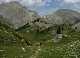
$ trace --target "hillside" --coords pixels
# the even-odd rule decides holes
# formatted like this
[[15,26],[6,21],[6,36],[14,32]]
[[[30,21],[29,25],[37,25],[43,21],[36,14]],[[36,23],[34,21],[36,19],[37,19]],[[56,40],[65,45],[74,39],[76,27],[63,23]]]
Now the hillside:
[[2,21],[8,24],[10,24],[10,27],[15,29],[19,29],[18,28],[23,26],[24,25],[33,21],[37,19],[36,18],[39,16],[34,12],[29,10],[21,5],[17,2],[12,2],[8,3],[5,3],[0,5],[0,16],[4,16],[3,17],[8,19],[4,20],[0,19],[0,21]]
[[75,24],[79,22],[80,22],[80,13],[79,12],[67,9],[62,9],[58,10],[55,12],[51,14],[46,16],[47,20],[48,18],[47,23],[49,20],[51,24],[65,24],[63,23]]
[[65,22],[69,22],[71,24],[75,24],[79,22],[80,22],[80,13],[76,11],[65,9],[60,9],[62,10],[58,10],[58,11],[54,13],[59,16],[61,17],[59,18],[62,18]]
[[[33,40],[36,42],[31,44],[33,45],[27,45],[27,43],[25,42],[22,41],[24,40],[21,41],[20,37],[22,38],[21,36],[20,36],[21,37],[15,35],[16,33],[14,30],[10,29],[9,27],[4,24],[0,24],[0,57],[3,58],[3,57],[10,58],[16,57],[20,58],[24,57],[23,58],[29,57],[27,58],[43,58],[41,57],[46,58],[46,57],[49,58],[54,58],[52,57],[59,58],[71,58],[75,57],[73,58],[79,57],[80,51],[80,44],[79,46],[80,42],[80,38],[79,40],[80,36],[79,37],[80,33],[78,32],[71,32],[69,29],[67,33],[66,31],[65,33],[67,36],[68,37],[63,37],[63,38],[60,42],[56,43],[55,44],[51,38],[50,40],[48,37],[44,36],[46,34],[44,34],[43,33],[39,34],[38,32],[35,36],[35,40],[34,38]],[[26,39],[28,36],[28,39],[32,39],[31,35],[34,36],[34,33],[31,32],[31,33],[26,34]],[[43,38],[47,38],[49,39],[44,40],[43,39]],[[38,35],[41,35],[38,38],[37,36],[37,34]],[[43,35],[42,37],[41,34],[42,34],[43,34]],[[50,35],[49,33],[48,36]],[[8,28],[6,28],[7,26]],[[19,35],[19,33],[16,34],[18,34]]]

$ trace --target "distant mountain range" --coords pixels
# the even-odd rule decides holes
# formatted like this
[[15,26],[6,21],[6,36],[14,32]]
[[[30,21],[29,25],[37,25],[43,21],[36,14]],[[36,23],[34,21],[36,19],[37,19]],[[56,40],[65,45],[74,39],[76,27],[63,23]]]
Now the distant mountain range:
[[55,11],[56,15],[61,16],[59,17],[65,21],[65,23],[68,22],[71,24],[75,24],[79,22],[80,22],[80,13],[79,12],[67,9],[62,9],[58,10],[56,13]]
[[43,30],[52,26],[55,24],[62,24],[66,23],[73,24],[73,25],[80,22],[80,13],[79,12],[67,9],[62,9],[58,10],[52,14],[45,16],[40,17],[36,12],[29,10],[28,9],[24,7],[20,4],[17,2],[11,2],[9,3],[5,3],[0,5],[0,16],[1,16],[6,19],[0,19],[0,21],[5,23],[9,25],[10,25],[11,28],[17,29],[27,24],[32,25],[30,26],[35,26],[33,27],[34,29],[36,25],[37,27],[38,28]]
[[75,24],[79,22],[80,22],[80,13],[79,12],[67,9],[60,9],[58,10],[52,14],[48,15],[47,16],[51,23],[56,24],[63,24],[64,23]]

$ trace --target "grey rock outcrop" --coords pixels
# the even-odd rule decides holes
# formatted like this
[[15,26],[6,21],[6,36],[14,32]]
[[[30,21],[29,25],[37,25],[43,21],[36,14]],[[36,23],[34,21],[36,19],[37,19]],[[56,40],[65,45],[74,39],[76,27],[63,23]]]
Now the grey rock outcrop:
[[80,22],[78,23],[76,23],[76,24],[72,26],[72,30],[73,29],[78,32],[80,31]]
[[10,25],[11,28],[17,29],[22,26],[28,23],[31,24],[32,21],[36,20],[37,16],[38,17],[37,13],[32,11],[25,8],[20,4],[17,2],[11,2],[9,3],[5,3],[0,5],[0,16],[2,16],[7,19],[0,19],[0,21],[4,22]]
[[39,27],[42,27],[42,30],[44,30],[48,28],[53,27],[55,25],[68,24],[70,24],[74,26],[76,24],[80,22],[80,13],[79,12],[67,9],[62,9],[58,10],[55,12],[49,15],[43,16],[42,16],[40,20],[40,25],[39,23],[35,25],[41,26]]
[[51,20],[52,23],[55,24],[63,24],[64,23],[75,24],[79,22],[80,22],[80,13],[79,13],[76,11],[71,10],[67,9],[61,9],[59,10],[58,10],[54,13],[50,15],[48,15],[48,19]]

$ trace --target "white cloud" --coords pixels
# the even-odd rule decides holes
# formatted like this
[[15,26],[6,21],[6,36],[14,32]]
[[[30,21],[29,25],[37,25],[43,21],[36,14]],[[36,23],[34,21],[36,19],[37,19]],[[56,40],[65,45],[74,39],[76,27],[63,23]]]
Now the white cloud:
[[7,3],[13,1],[19,1],[17,0],[0,0],[0,4],[3,3]]
[[16,0],[0,0],[0,2],[7,2],[14,1],[18,1]]
[[46,3],[46,1],[49,1],[50,3],[50,0],[4,0],[0,0],[0,4],[3,3],[5,3],[13,1],[17,1],[21,3],[22,5],[27,6],[32,6],[34,5],[39,6],[47,4]]
[[76,3],[80,2],[80,0],[64,0],[64,2],[69,3]]
[[43,0],[21,0],[20,3],[26,5],[26,6],[30,6],[36,4],[42,4],[43,2]]

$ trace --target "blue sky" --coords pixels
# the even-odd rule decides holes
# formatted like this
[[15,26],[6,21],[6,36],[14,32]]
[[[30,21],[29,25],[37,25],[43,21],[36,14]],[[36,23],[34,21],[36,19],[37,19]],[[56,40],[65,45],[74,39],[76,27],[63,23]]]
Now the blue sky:
[[[78,10],[79,12],[80,8],[80,0],[5,0],[5,3],[7,2],[14,1],[18,1],[19,2],[26,7],[32,10],[36,11],[41,15],[46,15],[50,13],[52,13],[58,9],[64,9],[62,8],[69,9]],[[4,0],[0,0],[1,3],[4,2]]]

